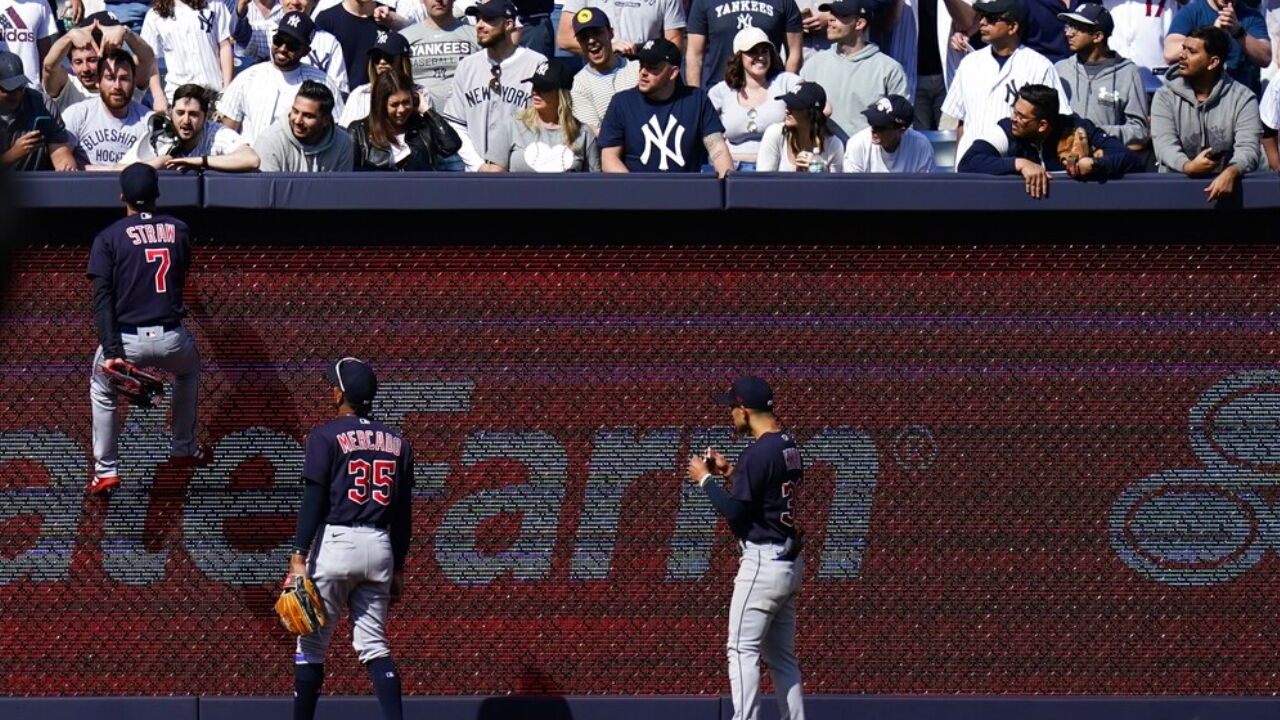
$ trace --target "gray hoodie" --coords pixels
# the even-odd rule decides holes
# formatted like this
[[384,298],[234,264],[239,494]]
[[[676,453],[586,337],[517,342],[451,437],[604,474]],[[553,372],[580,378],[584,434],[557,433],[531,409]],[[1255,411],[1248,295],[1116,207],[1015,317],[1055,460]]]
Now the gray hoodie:
[[868,43],[863,50],[848,57],[840,53],[838,44],[812,55],[805,61],[800,73],[802,80],[819,83],[824,90],[832,110],[831,119],[846,133],[851,136],[869,125],[862,111],[878,99],[889,94],[908,96],[908,85],[905,72],[898,62],[883,52],[873,43]]
[[1145,143],[1150,136],[1148,123],[1149,107],[1142,79],[1136,65],[1123,57],[1114,54],[1111,63],[1104,65],[1092,78],[1085,66],[1074,55],[1056,63],[1055,69],[1060,77],[1075,114],[1092,122],[1101,130],[1129,145]]
[[1208,146],[1219,152],[1218,169],[1234,164],[1244,174],[1258,168],[1261,155],[1259,148],[1262,131],[1257,101],[1252,90],[1223,74],[1205,101],[1198,101],[1194,91],[1183,77],[1177,77],[1169,81],[1155,93],[1152,104],[1152,127],[1153,148],[1161,172],[1182,172],[1183,165]]
[[354,156],[352,140],[345,130],[334,125],[326,136],[314,144],[304,145],[295,137],[288,122],[276,121],[261,134],[253,144],[261,159],[260,170],[264,172],[319,172],[352,171]]

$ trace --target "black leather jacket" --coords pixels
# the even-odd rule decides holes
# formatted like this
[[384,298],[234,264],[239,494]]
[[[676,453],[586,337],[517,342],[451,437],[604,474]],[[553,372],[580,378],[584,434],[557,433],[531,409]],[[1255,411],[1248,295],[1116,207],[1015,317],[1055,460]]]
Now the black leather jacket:
[[439,169],[437,165],[439,158],[429,130],[420,116],[413,114],[410,119],[405,134],[405,142],[410,150],[410,154],[398,163],[393,163],[390,149],[378,148],[371,143],[368,129],[369,117],[353,122],[348,129],[354,144],[354,170],[359,171],[433,171]]

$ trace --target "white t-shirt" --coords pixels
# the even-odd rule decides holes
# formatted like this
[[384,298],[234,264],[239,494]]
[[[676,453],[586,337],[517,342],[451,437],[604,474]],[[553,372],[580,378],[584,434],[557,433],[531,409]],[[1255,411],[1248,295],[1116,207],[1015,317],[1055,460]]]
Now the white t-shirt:
[[42,91],[41,80],[41,61],[37,45],[37,41],[57,35],[56,20],[48,2],[44,0],[0,0],[0,49],[7,50],[20,58],[30,87]]
[[524,81],[545,67],[547,60],[541,53],[518,46],[513,54],[500,63],[500,94],[491,93],[490,82],[494,76],[490,68],[497,64],[491,60],[486,49],[475,53],[460,62],[455,73],[453,88],[442,114],[448,120],[464,128],[468,134],[477,153],[482,157],[487,156],[489,135],[513,113],[529,106],[532,92],[531,85]]
[[146,131],[150,109],[136,102],[130,101],[125,118],[118,118],[108,112],[104,103],[98,98],[83,101],[70,107],[63,115],[71,146],[77,156],[89,164],[108,166],[118,164]]
[[1267,127],[1273,130],[1280,130],[1280,82],[1272,81],[1268,85],[1259,102],[1259,114],[1261,122]]
[[[67,80],[58,96],[54,97],[48,97],[48,108],[61,114],[73,105],[90,98],[96,99],[100,97],[97,90],[88,90],[75,74],[67,73]],[[135,88],[133,99],[140,102],[145,95],[145,88],[140,85]],[[143,81],[142,77],[138,79],[139,83]]]
[[219,109],[223,115],[242,124],[239,131],[246,143],[252,144],[264,130],[277,120],[287,120],[296,95],[303,82],[309,80],[324,83],[335,96],[334,117],[340,117],[343,110],[343,100],[331,78],[318,68],[308,64],[299,64],[294,70],[282,71],[271,63],[260,63],[244,70],[233,81],[227,89],[219,103]]
[[850,173],[929,173],[935,170],[934,154],[931,143],[922,133],[909,128],[903,133],[901,141],[896,151],[889,153],[880,146],[872,142],[872,130],[869,126],[852,136],[844,154],[844,171]]
[[175,90],[183,84],[196,83],[214,90],[223,90],[223,80],[219,48],[221,43],[230,38],[230,15],[225,5],[218,0],[212,0],[203,10],[197,11],[179,0],[173,3],[173,17],[163,18],[154,9],[148,10],[143,22],[141,37],[154,51],[157,59],[164,58],[167,70],[164,79],[164,92],[171,99]]
[[686,13],[680,0],[645,0],[641,2],[634,0],[565,0],[562,13],[572,15],[587,6],[599,7],[609,19],[617,40],[641,44],[648,40],[664,37],[664,31],[685,28],[687,24]]
[[1169,65],[1164,59],[1164,42],[1174,18],[1181,6],[1177,0],[1104,0],[1104,5],[1111,13],[1115,26],[1113,33],[1108,39],[1109,47],[1119,55],[1130,60],[1139,66],[1150,69]]
[[[767,127],[760,142],[756,168],[756,172],[795,172],[796,166],[788,155],[787,145],[783,132],[784,127],[781,122]],[[821,153],[816,156],[825,164],[826,172],[844,172],[844,147],[841,140],[834,135],[828,138]]]
[[1280,44],[1280,0],[1266,0],[1260,4],[1259,10],[1264,14],[1268,36],[1271,42],[1273,51],[1270,64],[1262,70],[1260,78],[1264,81],[1273,81],[1280,73],[1280,66],[1277,65],[1276,58],[1277,45]]
[[758,153],[759,143],[766,128],[783,121],[785,114],[785,104],[776,98],[797,88],[802,79],[794,73],[782,72],[774,76],[766,91],[766,101],[754,108],[747,108],[741,105],[737,91],[733,90],[723,80],[708,90],[708,97],[720,115],[721,122],[725,129],[725,137],[732,155],[754,155]]

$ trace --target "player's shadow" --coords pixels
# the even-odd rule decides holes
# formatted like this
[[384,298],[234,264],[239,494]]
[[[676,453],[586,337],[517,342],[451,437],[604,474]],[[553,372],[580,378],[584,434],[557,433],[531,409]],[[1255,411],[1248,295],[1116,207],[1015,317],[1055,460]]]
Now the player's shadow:
[[572,720],[572,713],[568,702],[553,681],[539,670],[532,668],[525,668],[520,677],[516,694],[507,696],[486,698],[480,705],[476,720]]

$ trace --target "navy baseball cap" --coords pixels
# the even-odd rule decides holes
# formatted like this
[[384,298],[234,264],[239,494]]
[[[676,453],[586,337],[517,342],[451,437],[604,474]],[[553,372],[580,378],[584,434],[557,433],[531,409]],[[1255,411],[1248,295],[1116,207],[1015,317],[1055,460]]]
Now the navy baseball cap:
[[782,100],[787,108],[793,110],[814,109],[820,112],[825,109],[827,98],[824,90],[820,84],[813,82],[802,82],[795,90],[775,98],[777,100]]
[[376,30],[375,43],[368,51],[368,55],[377,52],[392,57],[410,56],[411,51],[407,40],[399,33],[383,27],[378,26]]
[[1069,12],[1060,13],[1056,16],[1061,20],[1091,27],[1098,31],[1103,32],[1104,36],[1109,37],[1114,30],[1114,22],[1110,13],[1103,5],[1095,3],[1086,3]]
[[1002,16],[1006,15],[1021,24],[1025,25],[1028,17],[1028,11],[1026,5],[1020,0],[987,0],[978,2],[973,5],[974,10],[982,15]]
[[77,23],[77,27],[88,27],[97,22],[100,27],[106,27],[117,26],[121,24],[117,16],[113,13],[105,10],[86,15]]
[[743,406],[751,409],[771,411],[773,407],[773,391],[767,382],[759,377],[749,376],[743,376],[734,380],[729,393],[713,395],[713,399],[719,406]]
[[664,62],[678,66],[682,60],[679,48],[670,41],[664,38],[655,38],[645,42],[637,51],[637,59],[641,64],[650,66]]
[[141,206],[151,204],[159,197],[158,176],[154,168],[144,163],[138,162],[128,166],[121,172],[120,181],[123,195],[127,203],[134,206]]
[[377,391],[377,381],[373,369],[363,361],[353,357],[343,357],[326,370],[327,379],[340,389],[351,405],[368,407],[372,403]]
[[818,6],[818,10],[822,12],[828,12],[838,16],[845,17],[853,16],[865,18],[869,18],[873,15],[874,5],[866,0],[836,0],[835,2],[825,3]]
[[0,50],[0,87],[8,92],[12,92],[28,84],[22,62],[19,56],[6,50]]
[[491,19],[500,18],[508,18],[515,19],[518,15],[518,10],[515,4],[509,0],[490,0],[486,2],[482,2],[467,8],[465,14],[469,16]]
[[283,16],[275,34],[283,34],[293,38],[305,45],[310,45],[314,32],[314,24],[312,20],[307,14],[299,12],[290,12]]
[[597,7],[589,6],[581,9],[573,16],[572,23],[572,29],[575,36],[583,30],[594,28],[611,28],[611,23],[604,11]]
[[563,63],[553,60],[548,62],[545,68],[523,81],[529,82],[535,91],[546,91],[560,89],[569,90],[573,88],[574,75]]
[[914,118],[914,105],[904,97],[899,95],[890,95],[879,98],[861,112],[867,119],[869,124],[874,127],[889,127],[893,126],[910,127]]

